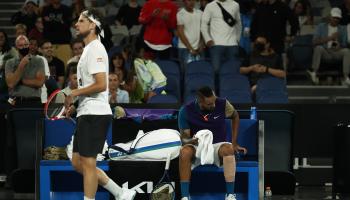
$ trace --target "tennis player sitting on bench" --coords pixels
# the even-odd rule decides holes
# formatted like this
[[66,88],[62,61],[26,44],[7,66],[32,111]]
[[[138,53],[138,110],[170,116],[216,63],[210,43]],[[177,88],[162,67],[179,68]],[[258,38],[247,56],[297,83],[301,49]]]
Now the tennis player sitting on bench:
[[[180,181],[182,200],[189,200],[189,183],[191,175],[191,167],[193,168],[200,164],[197,157],[195,156],[198,142],[198,139],[192,137],[200,130],[207,129],[213,133],[214,159],[214,164],[220,167],[223,165],[227,192],[225,200],[236,200],[234,192],[234,184],[236,168],[236,163],[234,153],[240,151],[246,154],[246,149],[238,145],[236,141],[237,139],[239,120],[239,115],[232,105],[225,99],[216,97],[213,91],[210,87],[203,87],[198,89],[195,100],[182,107],[179,112],[178,124],[180,129],[183,146],[180,151],[179,162]],[[225,118],[232,118],[232,143],[226,142]]]

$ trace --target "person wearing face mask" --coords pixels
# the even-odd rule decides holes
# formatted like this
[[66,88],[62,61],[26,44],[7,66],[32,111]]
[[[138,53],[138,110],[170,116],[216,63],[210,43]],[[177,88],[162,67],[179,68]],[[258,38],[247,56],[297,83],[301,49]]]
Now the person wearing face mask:
[[40,89],[43,85],[45,81],[45,77],[44,64],[43,59],[38,57],[34,55],[29,54],[29,41],[27,37],[23,35],[19,35],[15,42],[16,46],[19,56],[11,59],[6,62],[5,69],[6,84],[8,85],[10,98],[9,103],[16,106],[21,105],[28,104],[32,106],[41,105],[41,91]]
[[248,75],[250,79],[251,90],[253,94],[256,90],[256,85],[257,81],[260,77],[268,75],[273,76],[280,78],[286,78],[286,73],[283,69],[282,59],[280,55],[275,53],[275,51],[270,47],[270,43],[266,38],[262,36],[258,36],[255,41],[254,45],[254,49],[252,53],[242,64],[240,71],[241,74]]
[[[224,175],[226,183],[226,193],[225,200],[237,200],[234,191],[235,169],[235,160],[234,153],[242,151],[240,152],[247,153],[246,149],[237,144],[237,140],[239,120],[239,114],[231,104],[225,99],[216,97],[214,92],[209,86],[205,86],[198,89],[195,100],[182,107],[179,112],[178,121],[179,129],[181,134],[181,138],[183,146],[180,151],[179,160],[179,168],[181,192],[182,200],[190,200],[189,190],[191,174],[191,167],[194,168],[200,163],[200,158],[195,156],[198,145],[198,139],[194,138],[194,136],[199,130],[208,129],[213,133],[213,143],[214,151],[213,156],[214,164],[224,168]],[[232,118],[232,142],[226,142],[225,118]]]

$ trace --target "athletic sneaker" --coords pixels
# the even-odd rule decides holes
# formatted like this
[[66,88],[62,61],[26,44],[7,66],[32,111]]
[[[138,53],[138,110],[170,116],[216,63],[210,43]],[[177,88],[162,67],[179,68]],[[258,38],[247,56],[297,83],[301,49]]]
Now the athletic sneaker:
[[189,197],[184,197],[182,198],[180,199],[182,200],[190,200]]
[[228,194],[227,196],[226,194],[225,200],[236,200],[236,195],[234,194]]
[[343,85],[345,85],[350,86],[350,78],[346,76],[347,77],[344,77],[342,81]]
[[307,71],[307,72],[309,75],[313,83],[313,84],[317,85],[319,83],[319,79],[316,74],[316,72],[308,70]]
[[136,191],[135,190],[125,189],[127,188],[122,188],[122,192],[120,196],[120,198],[116,198],[116,200],[132,200],[134,199],[136,195]]

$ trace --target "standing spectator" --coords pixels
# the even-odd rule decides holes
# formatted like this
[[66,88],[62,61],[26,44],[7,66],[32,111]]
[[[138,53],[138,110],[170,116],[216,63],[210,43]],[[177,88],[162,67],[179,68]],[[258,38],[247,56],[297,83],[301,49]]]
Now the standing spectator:
[[195,0],[184,0],[184,5],[185,7],[180,10],[177,14],[177,32],[180,40],[178,44],[179,52],[179,57],[183,71],[185,70],[184,66],[189,62],[194,60],[198,60],[200,58],[200,54],[201,48],[200,50],[201,37],[200,22],[201,24],[202,11],[198,10],[199,9],[194,8],[195,4]]
[[74,39],[71,43],[71,46],[70,44],[72,51],[72,58],[71,58],[67,61],[67,65],[68,64],[72,62],[78,62],[80,58],[84,48],[84,44],[82,40],[78,39]]
[[348,25],[350,22],[350,0],[344,0],[342,6],[341,4],[340,8],[342,12],[342,17],[340,21],[340,24],[343,25]]
[[206,44],[209,49],[210,53],[211,61],[214,68],[215,72],[218,72],[223,58],[230,59],[238,56],[238,42],[239,44],[242,28],[239,4],[232,0],[214,0],[206,6],[202,16],[201,29],[202,34],[204,38]]
[[8,92],[8,89],[5,78],[5,67],[6,61],[12,58],[17,57],[17,53],[15,49],[16,48],[11,47],[7,34],[4,31],[0,30],[0,99],[6,96]]
[[141,10],[141,7],[138,5],[137,0],[129,0],[129,3],[124,5],[120,8],[118,13],[116,16],[116,23],[120,25],[125,25],[130,29],[135,25],[139,25],[138,18],[140,14]]
[[24,5],[20,11],[16,13],[12,16],[11,21],[14,25],[21,24],[27,25],[26,26],[28,31],[29,31],[33,28],[34,28],[38,12],[38,7],[34,0],[27,0],[24,4]]
[[176,22],[177,6],[170,0],[148,0],[144,5],[141,11],[139,18],[139,22],[145,26],[144,31],[143,37],[145,44],[146,56],[151,58],[155,56],[161,59],[169,59],[170,55],[170,49],[173,36],[172,32],[176,27],[177,23]]
[[240,71],[241,74],[244,74],[249,76],[251,87],[251,92],[255,94],[256,88],[257,80],[263,76],[268,75],[274,76],[280,78],[286,78],[286,73],[283,68],[283,65],[281,55],[276,54],[272,48],[270,47],[270,43],[265,37],[259,36],[255,41],[254,45],[254,49],[251,55],[242,64]]
[[72,18],[71,10],[65,5],[61,4],[60,0],[51,0],[48,6],[44,7],[42,13],[42,17],[44,21],[44,29],[43,33],[44,37],[45,38],[49,40],[54,44],[68,44],[71,40],[70,26]]
[[200,9],[201,11],[205,11],[204,10],[207,4],[211,2],[211,0],[199,0],[200,6],[199,10]]
[[15,32],[16,38],[21,35],[27,36],[27,29],[26,25],[22,24],[17,24],[15,27]]
[[[251,26],[251,38],[253,42],[258,35],[266,35],[267,40],[271,42],[271,46],[275,51],[276,53],[281,54],[284,52],[284,46],[285,40],[290,41],[296,34],[299,28],[298,25],[298,21],[296,17],[289,7],[284,3],[279,0],[262,0],[257,6],[256,12],[254,13]],[[291,33],[287,38],[286,28],[287,20],[291,26]]]
[[109,103],[129,103],[129,96],[128,92],[119,88],[120,84],[120,81],[118,75],[114,73],[110,73],[112,74],[109,74]]
[[251,46],[250,33],[250,29],[252,18],[252,17],[254,10],[254,6],[253,2],[249,1],[239,1],[240,5],[241,16],[242,24],[242,32],[240,42],[240,47],[242,47],[244,49],[246,54],[250,54],[251,52]]
[[42,40],[43,38],[43,32],[44,28],[42,18],[40,17],[38,17],[35,24],[35,27],[29,31],[28,37],[30,38],[34,38],[38,41]]
[[314,84],[318,84],[319,80],[316,74],[320,67],[321,61],[342,61],[343,66],[343,83],[349,85],[350,85],[349,72],[350,74],[350,51],[347,47],[347,32],[345,27],[339,24],[342,16],[341,10],[338,8],[332,8],[330,14],[330,18],[328,23],[322,23],[317,26],[314,36],[313,42],[315,46],[313,54],[312,66],[312,70],[308,71],[312,81]]
[[61,88],[63,88],[64,84],[64,63],[58,58],[54,56],[53,55],[53,50],[52,43],[48,40],[42,40],[40,44],[40,50],[42,54],[47,60],[49,66],[50,72],[50,78],[48,79],[53,79],[58,83],[58,87]]
[[11,97],[10,101],[12,105],[21,105],[29,103],[37,105],[41,105],[41,93],[40,89],[43,85],[45,81],[44,64],[43,59],[32,55],[28,55],[29,51],[29,41],[26,36],[20,35],[16,40],[15,44],[19,54],[19,57],[12,58],[6,62],[5,71],[6,81],[9,88],[9,92]]

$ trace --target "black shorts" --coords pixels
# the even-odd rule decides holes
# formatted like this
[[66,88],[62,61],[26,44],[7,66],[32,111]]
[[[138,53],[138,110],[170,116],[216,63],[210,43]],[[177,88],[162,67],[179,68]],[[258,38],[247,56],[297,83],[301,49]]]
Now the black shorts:
[[106,138],[109,127],[112,119],[112,115],[83,115],[78,117],[74,136],[73,147],[73,152],[78,153],[82,156],[87,157],[93,157],[95,158],[98,154],[102,152]]

